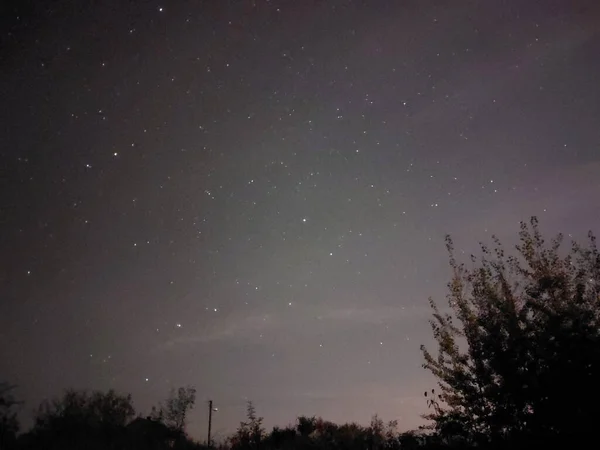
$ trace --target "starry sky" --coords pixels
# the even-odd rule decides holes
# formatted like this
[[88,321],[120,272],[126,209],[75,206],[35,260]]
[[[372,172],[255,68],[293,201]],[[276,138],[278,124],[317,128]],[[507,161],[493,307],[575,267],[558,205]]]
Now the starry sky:
[[513,243],[520,221],[537,214],[544,232],[577,235],[598,227],[600,216],[600,6],[594,0],[389,0],[35,1],[3,2],[0,45],[0,255],[0,378],[17,384],[28,414],[43,399],[70,387],[132,392],[137,409],[145,414],[174,387],[191,384],[198,388],[197,408],[190,417],[189,432],[204,439],[208,398],[215,401],[214,431],[221,438],[243,420],[246,399],[253,400],[266,425],[285,425],[301,414],[320,415],[332,420],[367,422],[373,413],[399,421],[401,430],[418,426],[427,407],[421,393],[435,382],[421,367],[420,344],[430,344],[428,296],[443,302],[449,273],[443,235],[450,233],[465,257],[493,234]]

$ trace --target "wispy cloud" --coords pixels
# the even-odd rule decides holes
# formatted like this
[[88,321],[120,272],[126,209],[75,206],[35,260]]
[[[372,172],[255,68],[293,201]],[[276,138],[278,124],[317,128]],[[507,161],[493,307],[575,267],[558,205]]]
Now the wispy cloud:
[[235,319],[226,320],[207,327],[200,332],[175,337],[169,340],[160,346],[161,349],[168,349],[179,345],[200,344],[221,341],[226,341],[231,339],[249,337],[261,332],[275,328],[281,325],[279,318],[275,315],[271,314],[264,314]]
[[429,312],[429,309],[425,307],[383,306],[379,306],[374,308],[356,307],[333,309],[317,316],[322,320],[341,321],[356,323],[361,323],[378,324],[405,319],[412,319],[418,316],[423,316]]
[[430,312],[427,307],[377,306],[372,308],[368,307],[353,307],[326,309],[320,308],[307,308],[286,314],[272,314],[256,315],[239,318],[234,318],[218,323],[206,328],[201,331],[175,337],[160,345],[158,349],[167,350],[177,346],[208,343],[258,339],[261,333],[271,332],[281,330],[302,333],[307,320],[317,320],[322,323],[331,322],[332,326],[336,324],[350,327],[363,324],[384,324],[406,320],[413,320],[417,317],[423,317]]

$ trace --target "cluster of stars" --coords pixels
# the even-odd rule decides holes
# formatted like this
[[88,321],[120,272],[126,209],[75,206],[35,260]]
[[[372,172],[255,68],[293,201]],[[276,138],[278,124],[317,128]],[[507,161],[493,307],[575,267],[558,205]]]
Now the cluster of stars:
[[[245,9],[234,3],[224,12],[207,2],[181,8],[154,4],[134,15],[125,10],[94,13],[96,35],[78,36],[64,29],[48,40],[35,38],[25,55],[33,60],[15,75],[24,87],[6,101],[18,118],[7,125],[20,139],[2,147],[15,148],[10,190],[24,196],[8,204],[10,236],[4,240],[17,248],[18,298],[34,308],[35,329],[42,327],[51,304],[68,305],[79,320],[69,337],[76,342],[80,362],[97,370],[86,382],[101,386],[106,372],[164,388],[181,361],[169,368],[163,360],[215,351],[214,368],[231,375],[230,348],[246,351],[236,363],[272,383],[292,377],[294,386],[302,385],[301,369],[279,365],[276,380],[264,369],[300,353],[309,367],[316,360],[335,371],[334,355],[353,352],[341,365],[359,378],[364,365],[391,369],[391,353],[407,354],[427,337],[427,321],[413,310],[431,295],[441,295],[447,279],[438,265],[444,257],[443,235],[454,233],[465,239],[483,239],[521,214],[561,214],[548,193],[547,170],[597,160],[597,155],[565,140],[576,134],[580,142],[592,141],[583,121],[568,131],[538,104],[588,104],[576,92],[561,95],[564,86],[545,73],[555,33],[537,17],[506,24],[518,39],[491,25],[485,7],[463,20],[461,12],[443,15],[436,5],[425,5],[403,25],[406,5],[394,4],[386,14],[366,3],[322,2],[305,15],[297,4],[271,1]],[[225,390],[216,379],[189,374],[205,382],[204,390]],[[403,307],[390,317],[376,316],[391,304]],[[130,361],[134,369],[117,373],[120,361]],[[354,308],[368,311],[355,317],[338,312]],[[80,42],[98,42],[83,52]],[[556,108],[557,119],[571,112]],[[544,153],[530,142],[544,142]],[[26,122],[32,133],[18,132]],[[47,289],[53,302],[40,298]]]

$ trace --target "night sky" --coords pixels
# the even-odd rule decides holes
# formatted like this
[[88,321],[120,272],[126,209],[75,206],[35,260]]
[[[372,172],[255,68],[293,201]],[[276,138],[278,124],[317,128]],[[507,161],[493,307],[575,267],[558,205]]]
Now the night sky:
[[367,423],[373,413],[399,421],[401,430],[417,426],[426,407],[422,391],[436,386],[422,366],[419,344],[430,344],[428,296],[442,302],[450,275],[443,236],[450,232],[465,258],[493,234],[512,244],[520,221],[537,214],[544,232],[578,235],[600,227],[600,2],[573,0],[247,1],[35,1],[3,2],[0,45],[0,379],[20,385],[16,395],[25,401],[24,418],[44,397],[59,395],[65,387],[132,392],[137,409],[145,414],[174,387],[191,384],[198,388],[197,407],[190,417],[189,433],[204,439],[207,399],[215,401],[214,428],[219,439],[244,419],[246,399],[252,399],[267,425],[285,425],[301,414],[320,415],[331,420]]

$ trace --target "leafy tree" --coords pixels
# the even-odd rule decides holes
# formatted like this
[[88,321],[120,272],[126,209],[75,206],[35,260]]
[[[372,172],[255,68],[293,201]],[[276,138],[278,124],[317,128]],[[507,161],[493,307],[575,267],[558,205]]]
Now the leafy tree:
[[378,415],[374,415],[371,420],[370,426],[366,429],[367,437],[367,446],[368,450],[396,449],[399,445],[397,438],[398,435],[397,430],[397,421],[391,421],[386,424],[384,422]]
[[314,416],[310,417],[302,416],[297,417],[297,423],[296,428],[298,433],[303,437],[309,437],[316,429],[316,424],[317,420]]
[[339,441],[338,436],[338,426],[334,423],[330,421],[322,419],[323,418],[319,417],[316,422],[316,428],[314,438],[317,443],[319,447],[324,448],[331,449],[335,447],[337,442]]
[[91,449],[113,447],[125,440],[125,427],[131,420],[135,414],[130,395],[121,395],[112,390],[106,393],[68,390],[61,398],[43,402],[40,406],[36,415],[34,427],[25,440],[35,447],[41,447],[49,449],[87,448]]
[[152,416],[166,424],[170,428],[181,434],[185,432],[186,420],[189,412],[194,407],[196,396],[196,389],[189,386],[187,387],[181,387],[176,391],[172,391],[165,404],[160,406],[159,409],[153,408]]
[[515,255],[507,257],[500,242],[494,236],[494,248],[481,245],[482,254],[480,258],[471,257],[472,268],[455,260],[452,240],[448,236],[446,242],[453,274],[448,295],[449,312],[442,312],[432,300],[433,316],[431,327],[438,346],[437,358],[422,346],[425,361],[424,366],[437,377],[442,392],[432,401],[433,412],[427,417],[433,421],[432,429],[448,443],[455,442],[484,444],[501,443],[524,444],[533,441],[537,449],[544,442],[569,442],[590,432],[600,417],[598,405],[600,399],[600,257],[594,236],[590,232],[588,245],[583,247],[574,242],[569,252],[561,252],[562,234],[546,244],[539,230],[538,221],[534,216],[529,223],[522,223]]
[[377,416],[379,415],[375,415],[371,418],[371,422],[369,427],[367,430],[367,448],[370,450],[379,450],[384,447],[385,439],[385,425],[382,419]]
[[121,395],[110,389],[107,393],[97,391],[93,392],[68,390],[61,399],[43,402],[38,411],[36,419],[36,426],[43,428],[51,425],[56,422],[65,422],[69,420],[93,425],[124,426],[136,415],[132,402],[131,395]]
[[252,449],[253,450],[258,450],[265,436],[265,431],[262,424],[263,422],[263,417],[257,416],[255,407],[251,401],[247,401],[247,414],[246,412],[247,421],[241,422],[236,432],[230,440],[231,448],[242,450]]
[[[396,421],[385,423],[378,417],[374,416],[369,427],[364,427],[354,423],[348,423],[339,425],[321,418],[302,416],[298,417],[295,427],[291,425],[284,428],[274,427],[270,433],[266,434],[262,428],[262,418],[257,417],[253,405],[249,402],[247,414],[248,420],[241,423],[239,428],[229,441],[231,450],[251,450],[257,448],[275,450],[403,450],[400,444]],[[406,449],[419,448],[424,448],[424,440],[416,441],[418,445]]]
[[337,427],[335,438],[335,446],[339,449],[354,449],[361,450],[366,448],[367,441],[366,429],[355,423],[346,423]]
[[0,449],[9,449],[15,445],[18,432],[20,427],[18,422],[16,408],[20,404],[15,399],[11,392],[17,387],[6,383],[0,383]]
[[[427,441],[426,443],[427,436],[424,436],[415,431],[409,431],[402,433],[398,436],[397,440],[399,444],[401,450],[417,450],[423,448],[427,448]],[[429,447],[433,447],[430,444]]]
[[265,439],[265,447],[273,450],[290,449],[294,449],[298,448],[297,437],[298,437],[295,428],[289,426],[283,429],[279,427],[275,426]]

